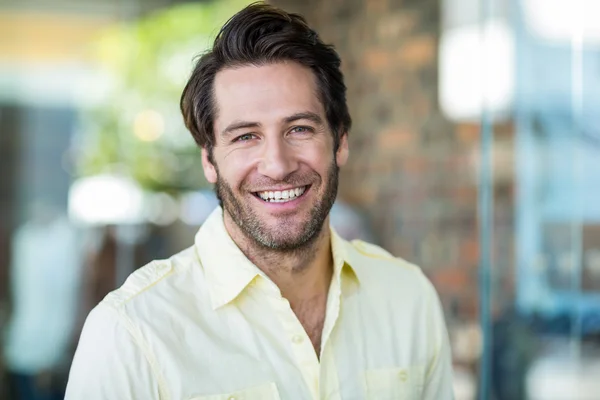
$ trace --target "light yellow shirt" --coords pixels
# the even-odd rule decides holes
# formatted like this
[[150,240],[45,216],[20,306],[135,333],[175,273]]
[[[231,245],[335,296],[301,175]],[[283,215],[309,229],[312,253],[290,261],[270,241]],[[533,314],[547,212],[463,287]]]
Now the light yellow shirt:
[[197,233],[194,246],[166,260],[155,261],[133,273],[122,287],[108,295],[88,316],[72,366],[66,396],[67,400],[159,399],[163,400],[280,399],[413,399],[444,400],[453,398],[449,342],[437,294],[419,268],[393,256],[376,246],[357,241],[350,243],[341,239],[332,229],[333,276],[328,297],[320,358],[316,354],[307,334],[276,285],[246,258],[227,233],[222,218],[222,210],[218,208]]

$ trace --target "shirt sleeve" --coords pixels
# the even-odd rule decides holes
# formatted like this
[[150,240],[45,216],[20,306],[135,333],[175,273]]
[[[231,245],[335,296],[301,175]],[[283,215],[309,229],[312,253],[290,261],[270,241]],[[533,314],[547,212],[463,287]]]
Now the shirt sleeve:
[[435,350],[434,354],[427,367],[424,390],[422,400],[453,400],[454,396],[451,353],[448,334],[440,301],[436,291],[431,283],[427,281],[430,291],[429,308],[427,311],[429,319],[430,333],[430,338]]
[[67,400],[109,400],[132,399],[160,399],[158,382],[155,378],[150,364],[141,346],[132,333],[127,320],[115,309],[102,303],[91,311],[86,320],[74,358],[71,368],[65,398]]

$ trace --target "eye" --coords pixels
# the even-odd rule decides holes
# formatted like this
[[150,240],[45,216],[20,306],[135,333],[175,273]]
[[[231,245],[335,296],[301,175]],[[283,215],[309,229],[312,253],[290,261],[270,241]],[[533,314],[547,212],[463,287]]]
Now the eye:
[[237,142],[243,142],[248,141],[254,138],[255,136],[254,134],[248,133],[246,134],[244,134],[237,137],[232,141]]
[[306,133],[311,132],[314,130],[310,127],[306,126],[295,126],[297,127],[293,127],[290,131],[292,133]]

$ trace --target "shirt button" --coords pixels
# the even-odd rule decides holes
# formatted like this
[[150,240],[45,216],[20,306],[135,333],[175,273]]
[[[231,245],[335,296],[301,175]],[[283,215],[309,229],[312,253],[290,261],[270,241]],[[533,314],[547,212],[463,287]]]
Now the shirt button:
[[404,382],[406,382],[408,378],[408,375],[406,370],[401,370],[398,374],[400,380]]
[[299,344],[303,342],[304,340],[303,336],[301,335],[294,335],[292,338],[292,342],[296,344]]

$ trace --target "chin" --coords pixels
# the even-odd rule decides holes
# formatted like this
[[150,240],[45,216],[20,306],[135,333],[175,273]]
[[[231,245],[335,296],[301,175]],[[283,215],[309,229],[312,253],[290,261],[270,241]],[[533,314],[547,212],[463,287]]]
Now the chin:
[[320,235],[322,231],[322,226],[311,226],[311,224],[305,221],[301,225],[297,226],[293,234],[290,234],[290,229],[283,231],[281,225],[280,225],[273,229],[271,229],[268,235],[262,235],[264,239],[268,236],[268,240],[260,240],[263,242],[268,242],[270,248],[284,250],[293,250],[305,247],[309,244],[313,243]]

